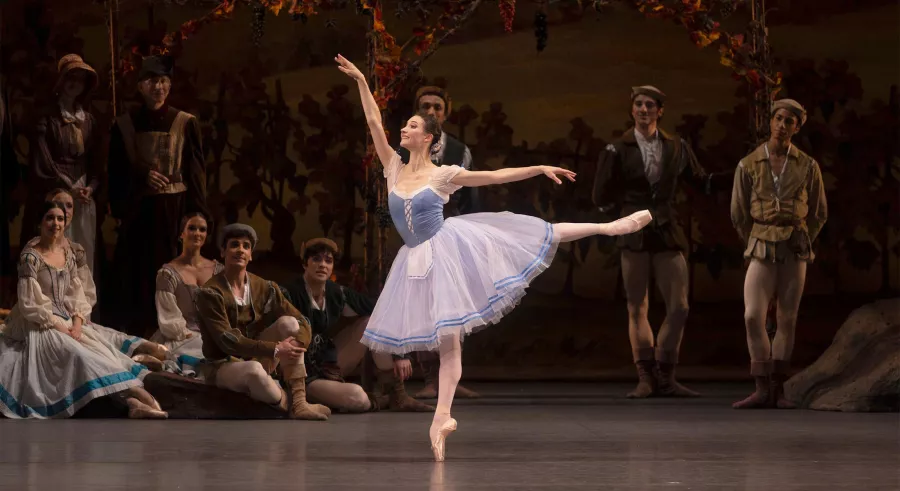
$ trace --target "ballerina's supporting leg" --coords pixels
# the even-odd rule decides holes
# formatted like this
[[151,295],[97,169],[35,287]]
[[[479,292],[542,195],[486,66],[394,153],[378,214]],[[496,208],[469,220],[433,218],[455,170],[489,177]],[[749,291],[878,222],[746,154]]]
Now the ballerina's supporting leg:
[[628,216],[609,223],[559,223],[552,225],[560,243],[575,241],[587,237],[595,235],[624,235],[636,232],[649,224],[652,219],[651,214],[647,211],[639,211]]
[[440,346],[440,362],[438,390],[438,403],[430,430],[430,439],[432,443],[432,448],[436,461],[444,461],[444,447],[446,437],[456,429],[456,421],[450,416],[450,412],[453,400],[462,372],[460,338],[458,332],[444,338]]

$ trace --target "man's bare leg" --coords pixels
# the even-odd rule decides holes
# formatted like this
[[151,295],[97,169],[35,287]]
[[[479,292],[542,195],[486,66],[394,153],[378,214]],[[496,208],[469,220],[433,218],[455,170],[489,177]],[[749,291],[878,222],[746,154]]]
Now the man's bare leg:
[[651,269],[651,261],[650,254],[646,252],[635,252],[627,250],[621,250],[621,265],[628,312],[628,329],[634,363],[636,365],[639,378],[638,384],[634,390],[625,396],[629,398],[648,398],[656,392],[656,365],[653,333],[648,320],[648,310],[649,306],[648,291]]
[[653,254],[652,261],[656,282],[665,302],[667,314],[658,334],[656,342],[656,358],[658,369],[658,395],[676,397],[696,397],[700,394],[680,384],[675,378],[675,369],[677,365],[682,338],[689,310],[688,302],[689,278],[688,266],[683,254],[677,251]]
[[281,406],[287,411],[287,402],[286,395],[278,383],[267,373],[262,364],[256,361],[224,362],[215,373],[215,385],[221,388],[245,394],[255,400],[274,406]]
[[377,408],[377,404],[363,388],[356,384],[323,379],[317,379],[307,384],[308,399],[331,408],[351,412],[366,412]]
[[797,259],[792,254],[784,263],[777,265],[777,284],[776,288],[777,306],[777,329],[772,347],[773,370],[772,375],[772,404],[776,407],[783,409],[792,409],[797,406],[784,396],[783,384],[790,375],[790,362],[794,345],[797,316],[805,284],[807,262]]
[[777,272],[777,264],[760,260],[753,258],[750,263],[747,270],[744,284],[745,320],[748,348],[751,360],[750,374],[754,379],[756,388],[753,394],[746,398],[733,404],[733,408],[740,409],[769,407],[771,398],[770,379],[773,367],[771,359],[771,347],[765,325],[769,302],[776,290]]

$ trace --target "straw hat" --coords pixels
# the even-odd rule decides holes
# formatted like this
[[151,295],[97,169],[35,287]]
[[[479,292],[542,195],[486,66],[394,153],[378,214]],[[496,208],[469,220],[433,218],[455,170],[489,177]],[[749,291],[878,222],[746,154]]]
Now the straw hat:
[[85,84],[85,88],[82,95],[88,94],[95,90],[98,84],[98,76],[96,72],[90,65],[86,64],[80,56],[76,54],[69,54],[62,57],[58,63],[58,77],[54,89],[54,93],[59,93],[62,85],[67,75],[75,70],[84,70],[88,75]]

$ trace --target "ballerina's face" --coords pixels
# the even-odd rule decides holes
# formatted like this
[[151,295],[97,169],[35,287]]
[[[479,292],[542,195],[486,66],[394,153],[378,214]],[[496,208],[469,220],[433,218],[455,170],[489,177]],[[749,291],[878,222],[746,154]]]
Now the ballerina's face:
[[185,224],[180,237],[184,246],[195,249],[202,247],[205,242],[206,242],[208,233],[208,225],[206,220],[202,217],[198,216],[193,216]]
[[405,148],[411,151],[422,151],[429,148],[433,139],[433,135],[425,131],[425,124],[424,119],[417,115],[410,118],[405,127],[400,131],[401,137],[400,145]]
[[58,208],[54,207],[45,214],[42,221],[41,234],[44,238],[51,239],[58,239],[64,232],[66,224],[66,216],[64,211]]
[[71,225],[74,209],[74,201],[71,195],[65,192],[61,192],[52,197],[51,201],[57,202],[63,205],[65,210],[66,226],[67,229]]

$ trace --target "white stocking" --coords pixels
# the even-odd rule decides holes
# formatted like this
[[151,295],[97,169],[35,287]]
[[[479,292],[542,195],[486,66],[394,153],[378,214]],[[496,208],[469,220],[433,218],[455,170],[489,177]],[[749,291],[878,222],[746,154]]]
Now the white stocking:
[[461,350],[459,333],[444,338],[439,346],[440,357],[438,401],[430,432],[431,441],[434,441],[441,427],[450,417],[450,411],[457,386],[461,377],[462,368],[461,363]]
[[282,392],[277,382],[268,374],[260,363],[256,361],[243,361],[223,364],[216,372],[215,381],[218,387],[246,394],[256,400],[269,404],[278,404],[281,400]]
[[609,223],[558,223],[553,225],[554,231],[560,243],[570,242],[594,235],[607,235],[611,236],[624,235],[636,232],[649,224],[652,218],[649,212],[645,210],[637,212]]

